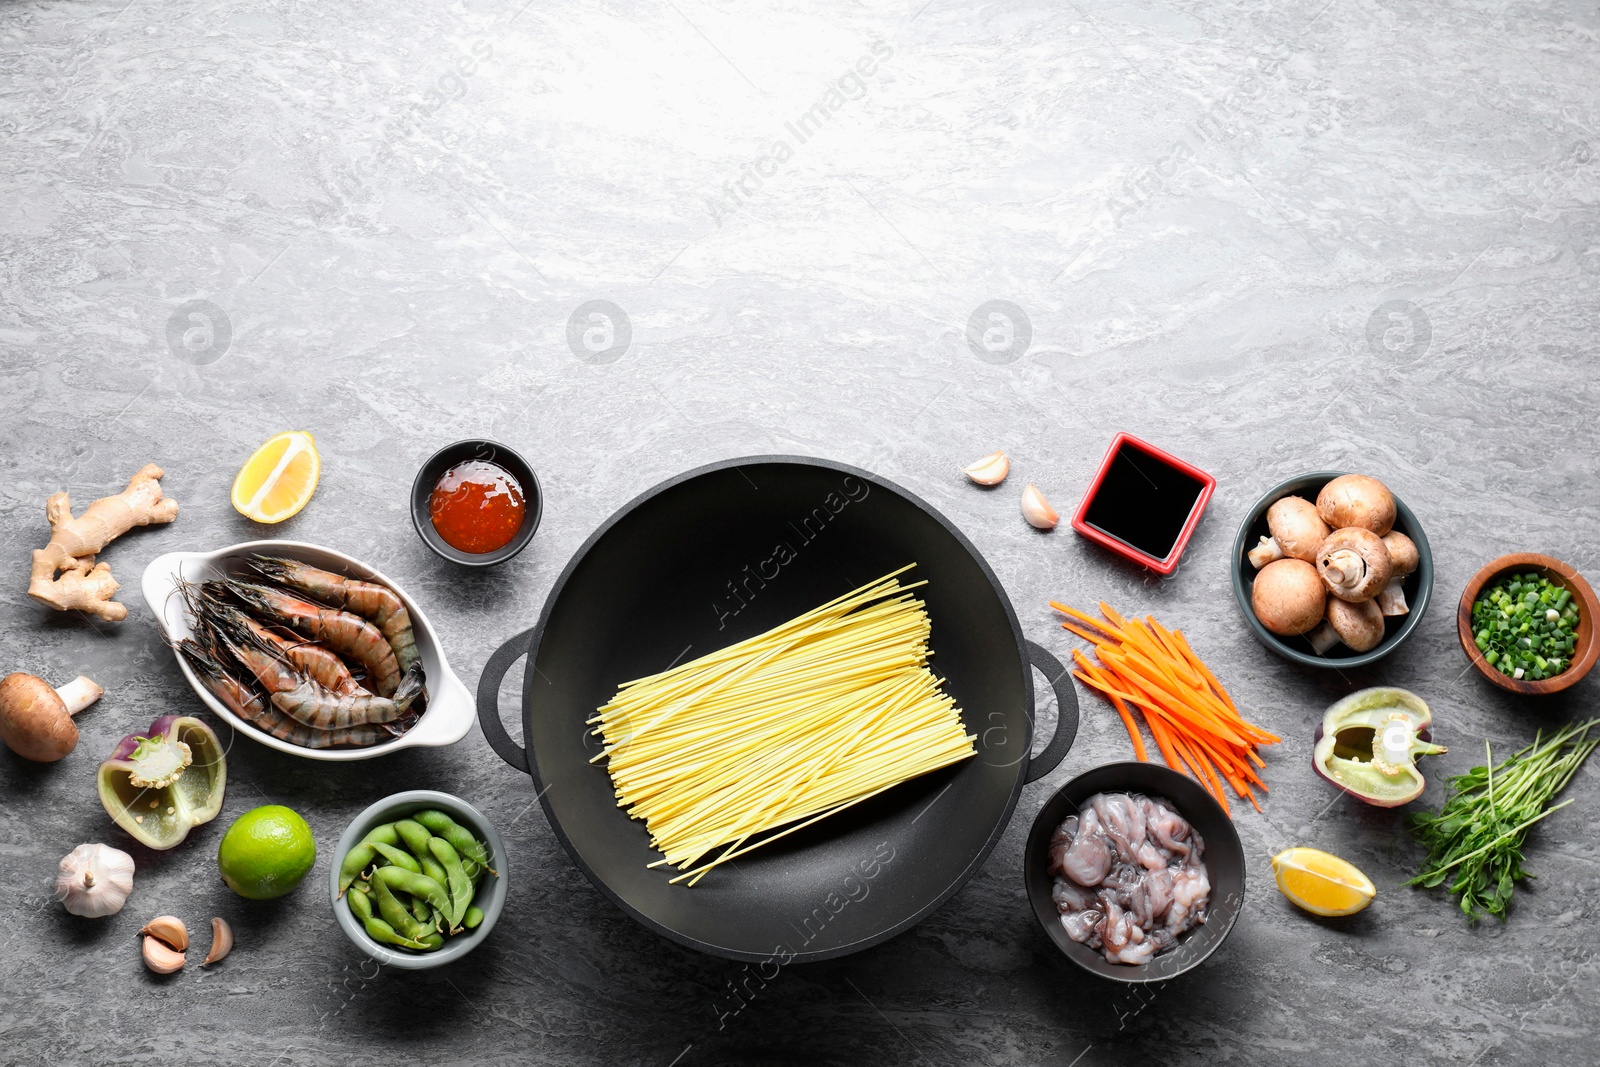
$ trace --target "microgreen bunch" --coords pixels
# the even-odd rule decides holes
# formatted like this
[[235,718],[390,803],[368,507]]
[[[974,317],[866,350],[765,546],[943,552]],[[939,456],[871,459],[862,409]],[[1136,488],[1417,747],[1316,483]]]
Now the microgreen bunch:
[[1549,806],[1600,741],[1588,735],[1600,719],[1568,725],[1546,740],[1541,730],[1535,741],[1496,766],[1486,740],[1486,764],[1449,779],[1449,796],[1437,811],[1418,812],[1408,819],[1414,836],[1429,849],[1422,871],[1405,884],[1435,889],[1450,880],[1447,892],[1460,895],[1460,909],[1477,920],[1480,909],[1505,921],[1516,882],[1533,876],[1523,868],[1522,845],[1531,826],[1570,803],[1571,799]]

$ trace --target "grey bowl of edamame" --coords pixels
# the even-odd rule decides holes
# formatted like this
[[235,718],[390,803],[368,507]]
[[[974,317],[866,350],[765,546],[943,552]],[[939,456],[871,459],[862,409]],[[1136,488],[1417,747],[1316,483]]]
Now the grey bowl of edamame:
[[[341,929],[356,946],[376,961],[403,969],[425,969],[444,965],[468,954],[487,937],[504,907],[509,873],[503,839],[477,808],[452,795],[434,790],[412,790],[391,795],[366,808],[346,828],[332,858],[329,885],[333,914]],[[487,859],[487,871],[478,868]]]

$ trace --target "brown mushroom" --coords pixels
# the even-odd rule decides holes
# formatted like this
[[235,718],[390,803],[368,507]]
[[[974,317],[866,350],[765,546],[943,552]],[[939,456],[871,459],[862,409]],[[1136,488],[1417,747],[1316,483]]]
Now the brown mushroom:
[[1287,496],[1273,503],[1266,512],[1270,536],[1262,537],[1260,543],[1248,553],[1251,561],[1257,568],[1285,556],[1310,562],[1314,560],[1318,548],[1330,531],[1311,502],[1296,496]]
[[1396,506],[1393,496],[1385,485],[1376,479],[1361,475],[1343,475],[1328,482],[1318,494],[1317,509],[1321,518],[1334,530],[1349,527],[1360,527],[1381,536],[1392,528],[1396,517]]
[[1284,558],[1268,563],[1256,576],[1252,589],[1252,607],[1259,621],[1271,632],[1284,636],[1299,635],[1316,627],[1323,617],[1326,593],[1316,568],[1306,561],[1293,558]]
[[1377,605],[1384,616],[1402,616],[1410,613],[1404,592],[1404,579],[1416,570],[1420,561],[1418,551],[1413,541],[1404,534],[1392,530],[1381,538],[1391,559],[1391,579],[1376,598]]
[[103,689],[83,675],[56,690],[37,676],[17,672],[0,679],[0,740],[20,757],[39,762],[55,762],[74,750],[78,739],[78,731],[71,717],[103,696]]
[[1364,652],[1376,647],[1383,640],[1385,633],[1384,617],[1375,601],[1371,600],[1353,603],[1334,597],[1329,599],[1327,606],[1327,620],[1342,642],[1356,652]]
[[1388,553],[1381,538],[1369,530],[1349,526],[1331,533],[1318,550],[1316,569],[1329,590],[1340,599],[1354,603],[1372,599],[1389,584],[1392,568]]

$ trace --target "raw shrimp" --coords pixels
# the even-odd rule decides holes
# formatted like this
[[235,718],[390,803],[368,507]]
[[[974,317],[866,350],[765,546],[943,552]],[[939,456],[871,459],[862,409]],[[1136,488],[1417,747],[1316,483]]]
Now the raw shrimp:
[[366,694],[335,694],[312,680],[281,658],[250,643],[240,644],[224,638],[224,644],[235,659],[250,672],[267,692],[274,707],[298,722],[319,729],[337,729],[366,724],[388,723],[399,719],[422,693],[420,669],[408,672],[392,699]]
[[1181,935],[1206,920],[1211,886],[1203,860],[1204,844],[1197,832],[1163,800],[1124,794],[1098,794],[1085,801],[1078,814],[1068,817],[1055,831],[1049,843],[1049,871],[1055,878],[1052,895],[1068,937],[1099,951],[1112,963],[1141,965],[1177,943]]
[[355,680],[343,660],[323,646],[303,640],[296,635],[291,639],[264,625],[230,604],[223,603],[205,593],[190,599],[191,612],[198,624],[211,630],[226,632],[237,642],[252,641],[283,658],[321,685],[339,695],[354,695],[367,692]]
[[388,640],[401,672],[409,670],[419,657],[409,614],[399,597],[392,589],[379,583],[353,579],[290,559],[253,554],[247,561],[247,566],[264,578],[292,587],[332,607],[352,612],[374,623]]
[[230,579],[205,585],[205,589],[231,594],[258,613],[285,624],[363,667],[371,681],[372,688],[380,698],[395,696],[403,673],[388,641],[377,627],[359,615],[319,605],[287,592],[267,586]]
[[192,640],[184,640],[178,647],[209,690],[231,711],[242,719],[276,738],[301,747],[319,749],[340,746],[366,747],[392,739],[396,734],[387,727],[378,725],[360,725],[340,729],[322,730],[300,724],[277,710],[252,687],[240,682],[225,670],[219,662]]

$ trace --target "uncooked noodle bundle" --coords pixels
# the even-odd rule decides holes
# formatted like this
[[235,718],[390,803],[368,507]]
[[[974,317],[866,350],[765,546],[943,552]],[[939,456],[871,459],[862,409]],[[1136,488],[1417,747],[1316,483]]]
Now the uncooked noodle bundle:
[[[663,672],[625,683],[590,721],[606,746],[591,762],[606,758],[620,806],[645,823],[653,845],[665,857],[651,865],[673,864],[692,885],[712,868],[901,783],[975,755],[975,736],[967,733],[957,706],[928,667],[930,621],[922,601],[897,579],[908,566],[764,633]],[[719,856],[695,866],[711,852],[724,846]]]

